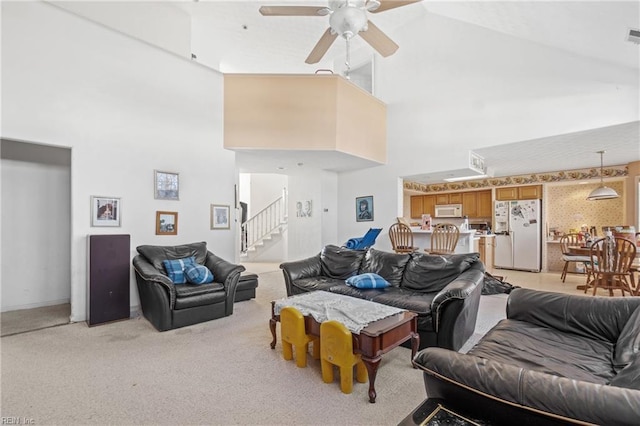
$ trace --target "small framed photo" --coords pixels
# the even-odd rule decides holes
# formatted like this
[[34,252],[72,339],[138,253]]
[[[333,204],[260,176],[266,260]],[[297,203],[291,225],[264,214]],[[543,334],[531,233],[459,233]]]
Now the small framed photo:
[[178,212],[158,211],[156,213],[156,235],[177,235],[178,229]]
[[230,229],[230,205],[217,205],[211,204],[211,230],[222,229]]
[[370,221],[374,221],[374,213],[373,196],[366,196],[362,197],[356,197],[356,222]]
[[110,197],[91,196],[91,202],[92,206],[91,211],[91,227],[120,227],[121,207],[120,198]]
[[167,172],[155,170],[154,187],[155,185],[155,199],[172,200],[179,200],[179,173]]

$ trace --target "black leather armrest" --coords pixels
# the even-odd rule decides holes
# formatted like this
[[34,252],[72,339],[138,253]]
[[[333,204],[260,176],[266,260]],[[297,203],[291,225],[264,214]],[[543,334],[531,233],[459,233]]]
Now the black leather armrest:
[[431,305],[434,322],[434,330],[439,333],[443,311],[447,305],[455,300],[466,299],[476,292],[481,292],[484,275],[484,265],[480,262],[476,262],[439,292],[434,298]]
[[214,276],[214,281],[217,282],[225,283],[230,276],[237,274],[237,275],[246,270],[244,266],[232,263],[215,255],[209,251],[206,258],[205,266],[211,270]]
[[444,389],[435,382],[442,381],[468,391],[511,404],[516,404],[524,408],[576,420],[597,424],[640,424],[640,391],[636,390],[586,382],[526,369],[516,366],[485,359],[440,348],[427,348],[416,355],[412,364],[424,372],[426,390],[429,397],[443,397],[436,391]]
[[159,271],[141,255],[134,256],[134,258],[132,263],[135,271],[144,282],[153,282],[157,283],[168,292],[169,296],[171,310],[175,305],[176,294],[174,285],[170,278]]
[[316,277],[322,275],[322,271],[320,257],[320,253],[318,255],[301,260],[282,263],[280,267],[283,271],[286,287],[288,297],[293,294],[291,288],[293,281],[304,278]]
[[628,320],[633,311],[640,305],[640,298],[603,298],[590,296],[574,295],[517,288],[510,293],[507,304],[507,318],[526,322],[600,340],[616,342],[620,332]]
[[205,263],[205,266],[212,271],[215,282],[223,283],[225,289],[226,299],[225,309],[227,315],[231,315],[233,313],[234,303],[237,287],[241,273],[245,270],[245,266],[234,264],[208,251]]

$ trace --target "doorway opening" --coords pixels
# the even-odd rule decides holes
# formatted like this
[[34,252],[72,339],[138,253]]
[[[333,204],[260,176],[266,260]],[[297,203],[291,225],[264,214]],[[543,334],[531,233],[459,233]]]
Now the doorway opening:
[[1,335],[5,336],[69,323],[71,311],[70,301],[71,287],[71,149],[5,139],[0,142],[1,202],[1,265],[2,318]]

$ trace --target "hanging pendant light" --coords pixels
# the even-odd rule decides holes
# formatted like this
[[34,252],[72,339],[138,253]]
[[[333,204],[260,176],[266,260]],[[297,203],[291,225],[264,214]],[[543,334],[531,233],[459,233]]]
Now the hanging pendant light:
[[600,186],[591,192],[587,198],[587,200],[601,200],[617,198],[619,197],[619,194],[613,189],[605,186],[603,182],[603,155],[606,151],[599,151],[596,153],[599,153],[601,158],[601,163],[600,178],[601,182]]

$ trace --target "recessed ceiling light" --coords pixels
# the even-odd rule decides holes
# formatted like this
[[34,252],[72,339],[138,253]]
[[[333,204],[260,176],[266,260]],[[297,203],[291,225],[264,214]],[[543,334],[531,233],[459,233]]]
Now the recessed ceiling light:
[[305,164],[301,162],[300,162],[296,164],[298,165],[296,166],[302,166]]
[[279,170],[283,170],[286,168],[282,166],[278,166],[277,169]]

